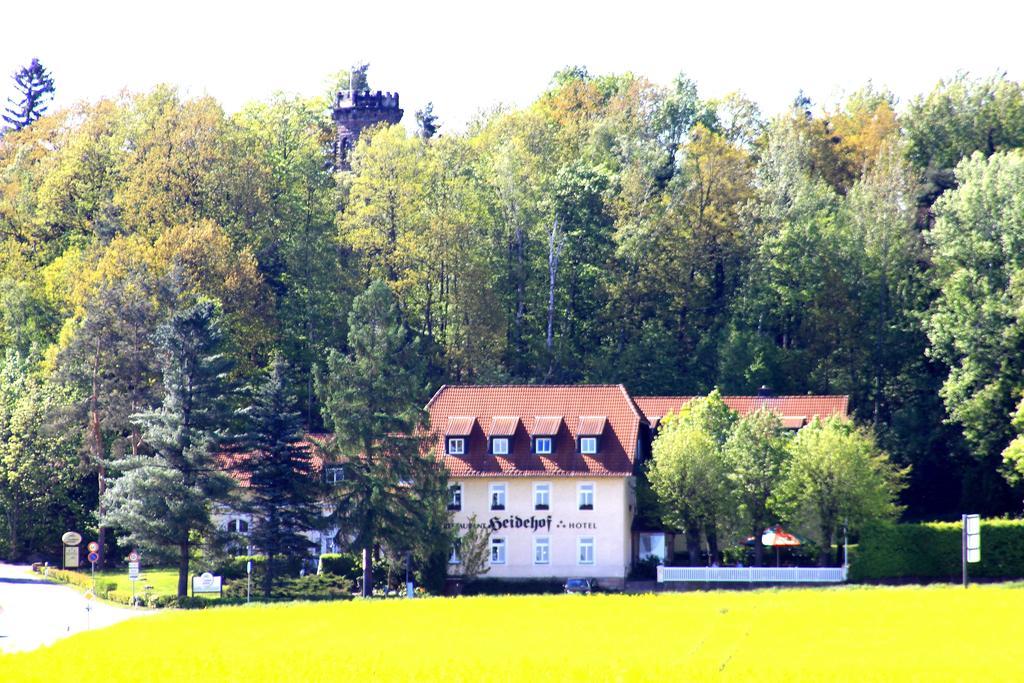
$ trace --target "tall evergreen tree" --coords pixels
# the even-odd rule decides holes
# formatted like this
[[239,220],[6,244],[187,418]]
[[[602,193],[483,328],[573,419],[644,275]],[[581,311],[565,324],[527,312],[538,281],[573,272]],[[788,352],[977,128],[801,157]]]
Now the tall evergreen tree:
[[19,70],[12,76],[16,89],[20,95],[20,99],[7,99],[11,106],[7,107],[3,119],[15,130],[20,130],[29,125],[42,116],[47,109],[49,100],[53,97],[55,90],[54,80],[37,58],[33,58],[30,65]]
[[177,596],[186,597],[193,535],[212,531],[212,508],[216,502],[224,499],[231,487],[231,480],[221,470],[215,458],[229,416],[225,408],[229,396],[225,377],[231,363],[221,354],[222,340],[216,305],[207,299],[177,313],[156,333],[163,378],[164,398],[160,408],[134,417],[141,429],[143,445],[153,455],[133,455],[113,464],[123,473],[113,480],[104,493],[105,514],[101,522],[122,529],[128,542],[142,546],[157,558],[167,554],[167,548],[176,548],[179,573]]
[[319,500],[320,489],[314,475],[310,453],[301,443],[303,437],[301,415],[295,409],[295,399],[288,391],[287,364],[280,355],[275,354],[267,378],[253,389],[247,406],[237,412],[245,424],[245,430],[235,444],[243,453],[236,467],[248,481],[241,507],[252,515],[251,539],[255,546],[266,554],[267,561],[263,587],[264,596],[270,597],[276,572],[275,559],[278,555],[305,556],[312,544],[304,533],[317,527],[321,519]]
[[418,550],[421,557],[429,554],[429,549],[415,548],[417,536],[436,538],[437,510],[444,505],[446,486],[444,475],[434,460],[423,453],[421,436],[426,416],[420,405],[425,391],[424,364],[419,342],[406,327],[393,294],[383,282],[377,281],[354,300],[349,319],[349,356],[333,350],[327,358],[326,371],[316,370],[316,387],[324,408],[325,420],[335,433],[335,456],[346,461],[343,481],[334,488],[336,505],[334,516],[344,542],[363,553],[363,596],[372,595],[374,553],[383,542],[393,550]]
[[427,140],[436,135],[440,127],[437,116],[433,112],[433,102],[428,102],[424,108],[415,113],[418,129],[418,134],[422,139]]

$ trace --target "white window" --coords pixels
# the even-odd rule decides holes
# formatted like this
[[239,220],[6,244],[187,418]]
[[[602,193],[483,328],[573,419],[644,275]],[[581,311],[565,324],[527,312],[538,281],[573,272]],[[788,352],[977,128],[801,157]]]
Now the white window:
[[552,437],[537,437],[535,440],[535,452],[538,454],[552,454]]
[[550,499],[551,485],[548,483],[534,483],[534,504],[535,510],[548,510],[550,507]]
[[582,437],[580,440],[580,452],[583,454],[597,454],[597,438],[592,436],[590,437]]
[[459,555],[461,547],[461,538],[458,538],[454,541],[448,563],[454,565],[462,563]]
[[548,537],[539,537],[534,539],[534,565],[547,565],[550,561],[550,541]]
[[454,484],[449,487],[449,493],[448,510],[461,510],[462,502],[462,484]]
[[330,466],[325,469],[325,480],[328,485],[337,485],[343,481],[344,477],[344,470],[342,466]]
[[506,544],[504,538],[492,538],[490,542],[490,564],[494,565],[505,564],[506,560]]
[[594,483],[582,483],[577,486],[578,500],[578,510],[594,510]]
[[242,519],[230,520],[227,526],[228,532],[246,534],[249,530],[249,525],[247,521]]
[[492,454],[497,455],[508,455],[509,451],[509,439],[502,437],[496,437],[492,439]]
[[663,562],[666,557],[665,533],[644,533],[639,535],[639,548],[638,555],[640,560],[644,560],[650,557],[654,557]]
[[447,453],[451,455],[463,455],[465,452],[465,440],[462,438],[448,438],[448,448]]
[[491,484],[489,488],[490,496],[490,510],[504,510],[506,503],[506,484]]
[[580,537],[578,540],[578,550],[577,557],[579,565],[590,565],[594,564],[595,548],[594,537]]

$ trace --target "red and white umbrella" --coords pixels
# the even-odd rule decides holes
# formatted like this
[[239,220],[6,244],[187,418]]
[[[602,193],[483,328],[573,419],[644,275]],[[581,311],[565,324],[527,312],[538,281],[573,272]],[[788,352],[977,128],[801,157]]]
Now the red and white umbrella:
[[[762,545],[766,547],[774,547],[776,550],[776,563],[779,564],[779,548],[784,547],[794,547],[802,545],[802,541],[795,535],[786,531],[780,525],[776,525],[764,530],[761,539]],[[745,544],[752,547],[755,543],[755,537],[751,536],[746,539]]]

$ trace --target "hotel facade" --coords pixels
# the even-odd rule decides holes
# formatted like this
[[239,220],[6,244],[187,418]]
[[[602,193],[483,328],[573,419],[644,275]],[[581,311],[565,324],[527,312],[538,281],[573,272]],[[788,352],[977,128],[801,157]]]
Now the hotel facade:
[[[695,397],[631,397],[623,385],[513,386],[442,386],[427,405],[431,427],[431,451],[447,469],[450,482],[448,507],[460,536],[473,522],[487,530],[490,537],[488,577],[506,579],[591,578],[607,588],[623,587],[634,561],[651,555],[670,561],[675,549],[674,533],[637,526],[636,476],[650,454],[651,443],[659,421],[670,412],[676,412]],[[764,396],[727,396],[724,402],[742,415],[764,407],[778,414],[785,428],[797,430],[816,417],[847,416],[848,396]],[[456,546],[449,563],[449,574],[459,576],[461,560]]]

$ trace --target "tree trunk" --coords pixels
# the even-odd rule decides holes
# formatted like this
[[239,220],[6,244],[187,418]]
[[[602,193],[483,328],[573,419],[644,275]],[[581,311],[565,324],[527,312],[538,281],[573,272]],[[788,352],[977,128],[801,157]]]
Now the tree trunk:
[[265,599],[271,597],[274,574],[274,554],[272,550],[268,550],[267,552],[265,573],[263,579],[263,591]]
[[362,551],[362,567],[363,571],[362,580],[362,597],[372,597],[373,574],[372,569],[372,548],[366,546]]
[[819,555],[818,563],[820,567],[828,567],[831,559],[832,537],[832,528],[822,528],[822,535],[823,543]]
[[692,526],[686,529],[686,541],[689,558],[689,566],[700,566],[700,527]]
[[105,512],[103,497],[105,490],[105,478],[106,474],[103,453],[103,444],[98,405],[98,382],[100,351],[99,339],[97,339],[95,351],[92,378],[92,391],[90,399],[90,442],[93,458],[97,468],[98,492],[98,518],[99,523],[98,532],[99,558],[97,564],[101,570],[105,567],[105,550],[106,528],[103,520]]
[[762,540],[763,529],[761,529],[759,524],[756,524],[753,529],[752,534],[755,540],[754,545],[754,567],[762,567],[764,563],[764,547]]
[[718,564],[719,552],[717,537],[717,531],[714,524],[708,524],[705,529],[705,534],[707,538],[709,554],[709,563],[712,565]]
[[187,597],[188,593],[189,563],[189,542],[186,535],[186,540],[179,544],[179,570],[177,594],[179,598]]

